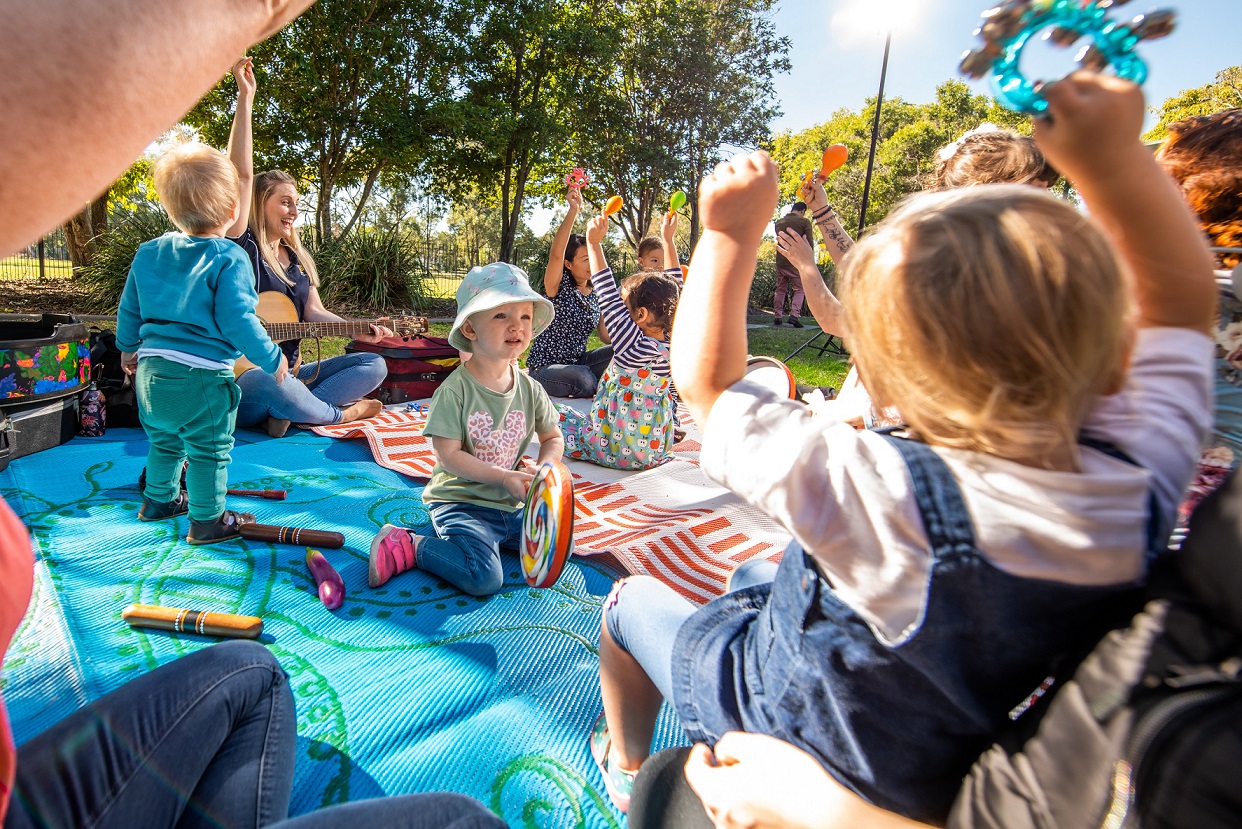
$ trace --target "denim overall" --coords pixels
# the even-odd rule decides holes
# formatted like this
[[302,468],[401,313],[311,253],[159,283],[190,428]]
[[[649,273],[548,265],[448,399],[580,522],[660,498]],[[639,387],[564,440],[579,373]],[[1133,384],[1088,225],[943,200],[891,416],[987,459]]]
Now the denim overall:
[[787,549],[773,582],[724,595],[699,610],[678,631],[672,664],[674,705],[691,740],[713,743],[729,729],[767,734],[791,742],[816,757],[835,778],[874,804],[920,820],[943,821],[970,765],[1009,721],[1009,714],[1061,666],[1086,652],[1105,631],[1128,620],[1141,604],[1137,584],[1084,587],[1008,574],[990,563],[976,547],[973,527],[956,481],[942,459],[923,443],[884,435],[904,456],[930,545],[931,571],[923,619],[896,645],[881,642],[864,620],[839,599],[813,560],[794,542]]

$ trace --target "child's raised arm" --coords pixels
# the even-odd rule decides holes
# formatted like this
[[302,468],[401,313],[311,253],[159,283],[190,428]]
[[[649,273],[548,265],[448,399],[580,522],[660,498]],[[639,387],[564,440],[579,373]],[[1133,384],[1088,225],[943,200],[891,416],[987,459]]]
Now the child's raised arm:
[[592,275],[605,270],[608,266],[602,248],[602,241],[607,232],[608,226],[608,217],[602,214],[588,221],[586,229],[586,235],[588,251],[589,265]]
[[679,259],[675,243],[675,233],[678,222],[677,212],[669,211],[665,215],[661,225],[661,237],[665,271],[679,267]]
[[693,254],[691,269],[695,276],[687,282],[676,314],[671,345],[673,376],[681,397],[697,422],[702,424],[721,393],[744,376],[747,356],[746,313],[749,290],[756,269],[758,245],[776,207],[778,191],[776,166],[765,152],[761,151],[720,164],[699,186],[704,232]]
[[1210,331],[1215,323],[1217,293],[1211,256],[1194,218],[1171,179],[1159,167],[1151,152],[1138,140],[1144,113],[1142,93],[1136,85],[1110,75],[1080,71],[1043,89],[1051,116],[1037,121],[1033,132],[1045,156],[1073,182],[1135,277],[1141,325],[1179,327]]

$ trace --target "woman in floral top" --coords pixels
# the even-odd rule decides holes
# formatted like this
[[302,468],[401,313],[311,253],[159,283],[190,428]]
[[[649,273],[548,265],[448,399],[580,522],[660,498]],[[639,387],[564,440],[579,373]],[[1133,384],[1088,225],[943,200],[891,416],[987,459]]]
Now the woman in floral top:
[[583,236],[570,233],[582,205],[582,199],[578,188],[570,187],[567,194],[568,211],[554,238],[544,279],[543,291],[554,304],[555,314],[549,327],[533,341],[526,362],[529,373],[552,397],[589,398],[593,396],[600,378],[612,359],[613,350],[610,345],[587,352],[587,338],[595,330],[603,342],[608,343],[609,339],[600,312],[598,300],[593,291],[586,241]]

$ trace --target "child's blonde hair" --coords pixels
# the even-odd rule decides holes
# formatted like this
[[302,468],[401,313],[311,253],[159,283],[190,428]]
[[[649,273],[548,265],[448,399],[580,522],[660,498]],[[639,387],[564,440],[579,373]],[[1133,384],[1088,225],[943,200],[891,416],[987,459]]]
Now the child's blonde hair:
[[223,153],[202,143],[190,142],[177,145],[163,153],[156,162],[153,169],[154,186],[161,203],[175,226],[188,234],[200,234],[226,225],[239,200],[239,178],[235,166]]
[[937,167],[925,183],[927,189],[939,190],[990,183],[1001,184],[1035,184],[1049,188],[1060,177],[1059,173],[1046,159],[1032,138],[986,123],[939,150]]
[[[280,264],[276,251],[268,237],[264,216],[264,207],[276,188],[284,183],[296,187],[296,182],[290,175],[280,170],[273,170],[259,174],[254,178],[253,195],[248,222],[262,256],[276,276],[288,285],[294,284],[285,276],[285,270]],[[315,263],[312,257],[302,243],[296,230],[287,244],[297,257],[302,268],[306,272],[312,286],[318,288],[320,284]]]
[[1047,465],[1059,447],[1075,447],[1078,430],[1094,397],[1112,390],[1122,377],[1130,345],[1130,295],[1120,262],[1104,236],[1087,218],[1043,191],[1020,185],[992,185],[915,196],[905,202],[849,255],[842,272],[843,300],[852,349],[863,381],[880,405],[897,405],[913,432],[930,443]]
[[626,278],[621,289],[622,299],[633,316],[639,309],[646,309],[652,316],[652,321],[663,333],[663,339],[667,340],[670,335],[680,293],[680,285],[675,279],[664,273],[656,271],[642,271]]

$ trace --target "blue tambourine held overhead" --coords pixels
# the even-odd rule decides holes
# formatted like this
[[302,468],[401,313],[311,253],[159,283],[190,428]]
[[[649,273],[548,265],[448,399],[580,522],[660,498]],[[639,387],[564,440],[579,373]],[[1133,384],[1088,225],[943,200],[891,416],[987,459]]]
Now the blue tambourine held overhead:
[[1038,116],[1046,110],[1048,104],[1038,90],[1037,81],[1025,78],[1020,67],[1022,51],[1031,38],[1042,33],[1057,46],[1068,47],[1085,38],[1090,40],[1075,57],[1081,68],[1100,72],[1109,67],[1119,77],[1142,84],[1147,76],[1147,66],[1134,50],[1140,41],[1163,37],[1174,31],[1175,13],[1167,9],[1141,14],[1126,23],[1113,20],[1106,15],[1109,9],[1126,4],[1130,0],[1006,0],[981,14],[985,22],[974,32],[984,41],[981,46],[966,53],[960,65],[961,73],[977,80],[991,72],[991,84],[996,98],[1004,106],[1012,110]]

